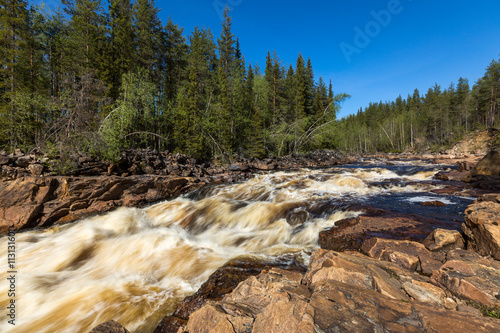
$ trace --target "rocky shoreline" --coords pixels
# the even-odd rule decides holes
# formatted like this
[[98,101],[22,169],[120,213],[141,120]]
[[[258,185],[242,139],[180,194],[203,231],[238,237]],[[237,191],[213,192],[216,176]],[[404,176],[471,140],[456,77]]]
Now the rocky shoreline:
[[[450,230],[445,222],[414,216],[402,216],[367,206],[363,215],[337,222],[336,226],[319,234],[320,248],[312,254],[308,267],[290,267],[276,264],[241,261],[231,262],[217,270],[197,292],[180,303],[176,311],[162,320],[155,332],[329,332],[346,331],[431,332],[492,332],[500,330],[500,194],[487,192],[498,192],[499,171],[495,169],[497,153],[491,153],[474,168],[479,158],[471,155],[461,159],[448,156],[425,156],[432,161],[445,164],[459,163],[458,170],[440,174],[438,178],[454,181],[440,192],[456,193],[467,189],[479,198],[466,209],[461,231]],[[0,225],[3,232],[13,227],[20,230],[49,226],[104,212],[120,206],[139,206],[173,197],[206,185],[244,180],[257,171],[338,165],[356,160],[321,151],[311,156],[264,160],[243,160],[221,165],[199,164],[183,155],[166,153],[164,163],[149,170],[144,162],[155,164],[145,153],[140,159],[132,158],[125,164],[97,165],[98,161],[89,161],[81,173],[69,176],[56,176],[44,171],[39,175],[33,174],[36,158],[23,167],[15,166],[15,176],[3,172],[5,165],[12,168],[12,160],[2,166],[3,180],[0,184]],[[128,332],[118,323],[111,321],[100,325],[91,332]],[[462,180],[468,180],[472,186],[463,184]]]
[[47,227],[71,222],[81,218],[106,212],[118,207],[139,207],[175,197],[210,184],[232,183],[250,178],[256,171],[281,170],[303,167],[324,167],[355,162],[353,158],[343,156],[333,151],[317,151],[304,156],[289,156],[265,160],[239,158],[225,164],[214,162],[199,163],[185,155],[144,149],[123,152],[118,162],[114,163],[101,161],[85,156],[79,157],[77,168],[69,175],[56,175],[56,160],[50,160],[45,156],[34,154],[25,154],[18,150],[12,154],[0,153],[0,165],[2,169],[0,185],[0,235],[7,233],[8,229],[21,230]]

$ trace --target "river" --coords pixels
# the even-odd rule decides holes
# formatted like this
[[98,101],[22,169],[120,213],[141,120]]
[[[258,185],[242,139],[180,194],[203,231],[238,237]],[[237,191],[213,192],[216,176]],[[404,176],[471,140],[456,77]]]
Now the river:
[[[181,197],[144,208],[121,208],[107,214],[44,230],[23,232],[16,235],[16,267],[17,271],[16,300],[16,326],[11,326],[5,318],[0,321],[0,332],[87,332],[100,323],[114,319],[132,332],[152,332],[162,318],[173,310],[183,298],[195,292],[210,274],[230,260],[238,258],[252,258],[265,261],[297,262],[306,265],[311,251],[317,248],[318,235],[321,230],[334,226],[336,221],[361,214],[353,208],[362,204],[397,212],[414,213],[447,220],[459,227],[465,207],[471,202],[471,198],[434,194],[429,191],[445,186],[445,182],[431,181],[435,173],[447,167],[442,165],[431,165],[420,162],[397,162],[393,165],[371,163],[322,169],[302,169],[284,172],[262,173],[243,183],[209,186]],[[2,261],[0,268],[1,291],[8,290],[6,259]],[[445,203],[444,207],[421,207],[420,202],[435,200]],[[0,257],[7,258],[7,237],[0,238]],[[0,307],[5,310],[10,300],[5,291],[0,296]]]

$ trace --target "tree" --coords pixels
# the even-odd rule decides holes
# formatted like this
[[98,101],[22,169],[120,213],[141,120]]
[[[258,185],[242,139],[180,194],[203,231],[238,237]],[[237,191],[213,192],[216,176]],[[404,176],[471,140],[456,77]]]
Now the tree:
[[131,0],[112,0],[109,7],[110,25],[110,47],[109,78],[107,81],[110,85],[109,95],[114,100],[118,98],[119,91],[121,84],[121,80],[124,74],[135,69],[135,38],[133,22],[133,14]]
[[230,152],[233,145],[233,141],[235,133],[235,111],[233,102],[234,84],[232,75],[235,58],[235,52],[233,35],[231,31],[231,27],[232,21],[229,15],[229,6],[224,9],[224,15],[221,34],[217,41],[219,57],[218,73],[220,97],[221,109],[219,116],[219,127],[221,144],[225,152]]

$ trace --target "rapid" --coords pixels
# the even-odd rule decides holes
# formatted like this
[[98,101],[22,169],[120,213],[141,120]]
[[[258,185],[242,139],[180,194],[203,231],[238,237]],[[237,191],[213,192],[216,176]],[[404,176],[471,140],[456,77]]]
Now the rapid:
[[[230,260],[242,258],[269,261],[292,262],[307,265],[310,252],[317,248],[318,235],[321,230],[334,226],[337,221],[361,214],[355,207],[359,203],[408,212],[422,211],[419,201],[439,200],[448,204],[445,208],[427,208],[430,214],[437,214],[435,209],[446,209],[440,213],[445,217],[460,219],[460,214],[470,199],[457,196],[445,196],[428,192],[444,186],[443,182],[431,181],[433,175],[447,167],[442,165],[412,164],[400,163],[396,165],[358,165],[319,169],[302,169],[284,172],[262,173],[243,183],[209,186],[175,199],[144,208],[121,208],[106,214],[43,230],[16,233],[16,267],[18,274],[16,299],[17,309],[17,323],[14,327],[2,319],[0,323],[0,332],[87,332],[100,323],[114,319],[132,332],[152,332],[163,317],[171,312],[183,298],[195,292],[213,272]],[[7,290],[7,259],[0,264],[0,290]],[[7,258],[7,238],[0,238],[0,258]],[[0,307],[5,310],[10,300],[5,291],[0,296]]]

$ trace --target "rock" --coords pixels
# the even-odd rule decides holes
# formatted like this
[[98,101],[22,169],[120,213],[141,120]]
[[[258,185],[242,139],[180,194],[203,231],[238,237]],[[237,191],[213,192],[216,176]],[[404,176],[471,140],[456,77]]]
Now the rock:
[[[215,271],[195,294],[185,298],[177,307],[173,314],[164,318],[156,329],[155,333],[177,332],[177,330],[180,326],[185,325],[189,317],[192,313],[200,308],[207,302],[221,300],[223,296],[230,293],[241,282],[252,276],[258,275],[263,270],[268,270],[277,264],[265,263],[261,263],[253,261],[232,261]],[[303,273],[303,269],[299,267],[291,268]]]
[[426,206],[430,206],[439,207],[446,206],[446,204],[440,201],[428,201],[426,202],[422,202],[421,205]]
[[468,206],[465,212],[465,219],[462,228],[468,242],[467,249],[473,249],[481,254],[486,256],[490,255],[495,259],[500,260],[500,204],[492,201],[483,201],[481,202],[476,202]]
[[444,305],[446,298],[447,300],[446,294],[443,290],[427,282],[415,281],[410,282],[404,282],[402,285],[403,288],[408,295],[421,302],[426,303],[431,305],[442,306]]
[[16,159],[16,165],[22,168],[27,168],[32,161],[32,158],[29,156],[21,156]]
[[90,331],[89,333],[129,333],[129,331],[124,327],[115,321],[111,320],[106,322],[99,325]]
[[464,181],[468,175],[468,171],[451,170],[453,171],[441,172],[437,173],[434,177],[435,179],[447,181]]
[[476,166],[472,169],[467,177],[468,180],[472,180],[476,176],[489,176],[500,177],[500,151],[491,150],[478,162]]
[[469,171],[471,170],[473,166],[472,165],[469,161],[463,161],[458,163],[458,167],[457,170],[458,172]]
[[370,238],[372,239],[365,240],[362,246],[361,251],[369,256],[378,260],[382,260],[392,262],[410,271],[418,271],[425,275],[430,276],[434,270],[439,269],[445,260],[445,255],[441,253],[433,253],[427,250],[423,244],[411,241],[399,240],[392,240],[376,238]]
[[148,165],[144,167],[144,173],[147,174],[153,174],[155,173],[155,169],[152,166]]
[[138,206],[161,200],[168,199],[200,186],[194,179],[171,176],[136,176],[124,177],[110,176],[88,177],[36,177],[30,176],[0,183],[0,233],[6,233],[9,228],[20,229],[49,226],[55,223],[67,223],[83,217],[108,211],[118,206]]
[[425,246],[425,247],[431,251],[436,251],[443,250],[445,251],[458,248],[463,249],[464,247],[464,241],[462,235],[458,231],[454,230],[449,230],[437,228],[422,242]]
[[90,163],[95,161],[94,160],[92,157],[88,156],[83,156],[78,158],[78,164],[82,165],[86,163]]
[[337,222],[334,227],[320,232],[319,239],[319,244],[321,248],[337,251],[356,251],[360,250],[364,240],[375,237],[393,239],[401,239],[417,241],[421,241],[436,228],[451,228],[446,222],[414,215],[383,213],[373,216],[368,216],[362,215],[355,218],[345,219]]
[[309,213],[303,208],[299,208],[293,210],[287,214],[286,219],[288,223],[292,226],[301,225],[305,223],[308,219],[309,217]]
[[43,166],[39,164],[30,164],[28,167],[28,169],[34,177],[35,176],[41,176],[43,172]]
[[[385,271],[375,269],[380,262],[361,256],[322,250],[313,252],[308,272],[304,275],[275,268],[248,279],[241,283],[229,294],[219,301],[210,301],[191,315],[186,325],[180,328],[179,332],[302,332],[310,333],[327,332],[490,332],[500,331],[500,321],[483,317],[476,313],[464,313],[445,309],[442,304],[447,301],[446,292],[418,278],[418,274],[411,273],[418,279],[400,282]],[[399,283],[400,289],[393,291],[402,294],[404,298],[395,297],[381,293],[374,284],[366,283],[365,278],[351,279],[342,282],[335,278],[350,270],[354,273],[371,272],[373,278],[385,272],[387,279]],[[406,294],[406,290],[414,296],[415,301]],[[334,266],[345,260],[345,266]]]
[[443,287],[461,298],[475,302],[487,307],[500,307],[500,262],[488,258],[482,257],[478,254],[474,252],[463,250],[453,250],[448,253],[446,262],[437,270],[432,275],[430,280],[433,284]]
[[13,159],[10,157],[6,155],[0,155],[0,166],[5,165],[6,165],[12,162]]

